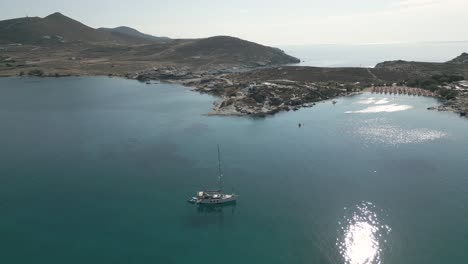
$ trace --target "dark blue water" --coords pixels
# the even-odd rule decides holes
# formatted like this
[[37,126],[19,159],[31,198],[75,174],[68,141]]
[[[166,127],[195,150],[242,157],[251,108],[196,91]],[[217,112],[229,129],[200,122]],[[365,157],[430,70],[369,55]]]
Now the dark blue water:
[[[210,260],[229,263],[467,263],[468,231],[468,121],[454,114],[428,111],[426,107],[436,105],[437,101],[431,98],[366,94],[338,99],[336,106],[328,101],[312,108],[261,119],[206,116],[215,98],[198,94],[178,85],[148,85],[129,80],[104,78],[75,78],[55,79],[9,78],[0,80],[0,263],[205,263]],[[221,146],[226,191],[234,189],[240,195],[237,205],[218,208],[203,208],[186,203],[186,199],[200,189],[215,186],[217,177],[217,146],[218,142]]]

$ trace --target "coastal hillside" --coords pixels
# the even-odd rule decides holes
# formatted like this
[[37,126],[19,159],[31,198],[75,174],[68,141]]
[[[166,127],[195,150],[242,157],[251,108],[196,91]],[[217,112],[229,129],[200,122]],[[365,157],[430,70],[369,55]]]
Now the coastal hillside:
[[255,81],[265,81],[282,79],[286,79],[301,82],[341,82],[356,83],[356,82],[368,84],[377,83],[383,83],[402,82],[408,78],[408,74],[404,72],[401,72],[384,69],[360,68],[344,67],[346,68],[330,68],[312,67],[290,66],[284,67],[258,69],[251,71],[231,74],[229,78],[247,80],[252,82]]
[[461,55],[447,62],[447,63],[460,64],[468,64],[468,53],[462,53]]
[[286,54],[280,49],[265,46],[255,43],[237,38],[226,36],[217,36],[203,39],[190,40],[186,43],[177,47],[174,51],[174,57],[185,58],[190,57],[203,60],[206,57],[216,57],[220,59],[232,60],[237,61],[242,63],[248,59],[252,63],[257,64],[257,66],[264,66],[274,64],[299,63],[300,60]]
[[203,69],[207,69],[211,68],[215,65],[219,68],[244,67],[252,67],[296,63],[300,62],[298,59],[288,55],[279,49],[265,46],[233,37],[225,36],[216,36],[214,37],[199,39],[191,39],[175,40],[169,43],[161,44],[159,43],[141,46],[129,51],[128,54],[142,59],[147,59],[160,62],[165,62],[169,64],[188,65]]
[[401,60],[393,61],[388,61],[380,63],[376,65],[375,69],[383,69],[391,71],[403,73],[407,73],[410,78],[423,78],[432,76],[437,75],[457,75],[465,77],[463,78],[468,78],[468,63],[462,63],[466,57],[463,53],[462,55],[448,62],[444,63],[421,62],[405,61]]
[[141,39],[145,39],[151,42],[160,42],[164,43],[172,41],[171,40],[171,39],[167,37],[160,37],[147,34],[145,34],[133,28],[128,27],[124,26],[119,26],[121,27],[111,28],[98,28],[99,31],[109,32],[117,37],[126,36],[130,36]]
[[148,38],[148,36],[140,35],[130,30],[98,30],[85,25],[80,22],[66,16],[57,12],[43,18],[35,17],[27,17],[0,21],[0,43],[30,44],[41,45],[60,44],[74,42],[97,43],[134,44],[141,44],[150,43],[157,40]]
[[122,75],[150,68],[171,66],[187,68],[193,70],[236,70],[241,68],[297,63],[301,60],[288,55],[279,49],[228,36],[220,36],[198,39],[172,39],[148,35],[128,27],[106,28],[95,29],[59,13],[55,13],[43,18],[35,17],[30,17],[0,21],[0,53],[6,59],[0,62],[0,75],[11,75],[32,70],[40,70],[46,74],[71,74]]

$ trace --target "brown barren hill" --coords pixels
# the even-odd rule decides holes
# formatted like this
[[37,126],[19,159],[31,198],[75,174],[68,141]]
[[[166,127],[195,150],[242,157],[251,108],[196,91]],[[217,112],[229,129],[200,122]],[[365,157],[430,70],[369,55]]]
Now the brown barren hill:
[[[115,74],[120,75],[145,69],[164,66],[186,67],[195,70],[215,70],[277,65],[282,64],[299,63],[298,59],[288,55],[279,49],[228,36],[220,36],[198,39],[172,39],[148,35],[128,27],[121,27],[110,29],[103,28],[95,29],[59,13],[55,13],[43,18],[22,18],[0,21],[0,44],[17,44],[1,49],[9,51],[3,55],[13,58],[18,61],[17,65],[0,68],[4,75],[10,75],[35,67],[54,73],[71,72],[78,74]],[[20,43],[24,48],[19,48]]]
[[35,17],[30,18],[28,17],[0,21],[0,43],[15,43],[28,44],[43,45],[74,42],[78,41],[90,43],[99,43],[136,44],[152,43],[152,40],[143,37],[121,33],[116,33],[111,31],[99,30],[93,28],[85,25],[58,12],[57,12],[43,18]]
[[252,42],[233,37],[225,36],[216,36],[202,39],[179,39],[167,44],[154,44],[137,47],[133,52],[137,56],[142,56],[157,61],[163,61],[181,65],[191,65],[200,68],[210,69],[215,65],[221,66],[218,68],[243,67],[249,67],[275,65],[283,64],[298,63],[299,59],[293,57],[276,48],[265,46]]

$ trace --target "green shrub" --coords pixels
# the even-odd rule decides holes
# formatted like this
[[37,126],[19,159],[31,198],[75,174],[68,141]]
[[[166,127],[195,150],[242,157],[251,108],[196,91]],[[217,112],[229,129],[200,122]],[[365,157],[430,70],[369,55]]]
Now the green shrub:
[[440,95],[444,98],[448,100],[454,99],[458,96],[458,92],[457,91],[444,88],[440,88],[438,91],[439,95]]
[[409,80],[406,84],[410,87],[415,87],[433,91],[433,92],[438,90],[440,85],[441,86],[446,85],[455,82],[459,81],[464,80],[463,76],[456,75],[438,74],[439,75],[434,75],[429,78],[415,79]]

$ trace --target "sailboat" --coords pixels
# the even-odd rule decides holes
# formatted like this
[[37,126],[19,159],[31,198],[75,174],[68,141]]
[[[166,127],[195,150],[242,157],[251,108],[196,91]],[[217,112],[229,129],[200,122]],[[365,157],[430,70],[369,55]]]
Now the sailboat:
[[220,149],[218,144],[218,180],[219,190],[211,190],[199,191],[196,196],[191,198],[188,202],[198,204],[205,204],[207,205],[212,204],[214,205],[219,204],[223,204],[236,202],[238,195],[234,194],[227,194],[222,191],[222,177],[223,177],[221,169],[221,164]]

